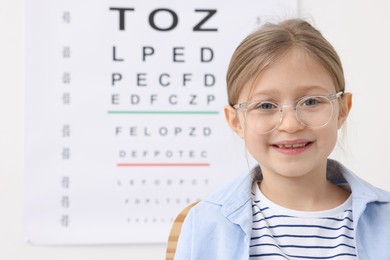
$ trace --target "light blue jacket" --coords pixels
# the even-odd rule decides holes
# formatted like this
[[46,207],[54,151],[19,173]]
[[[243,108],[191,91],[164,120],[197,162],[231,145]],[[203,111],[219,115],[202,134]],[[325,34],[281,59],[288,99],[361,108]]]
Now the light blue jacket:
[[[252,228],[252,215],[251,188],[253,181],[262,179],[260,168],[256,167],[249,174],[242,177],[204,200],[191,209],[183,224],[174,260],[249,260],[249,244]],[[338,184],[348,182],[352,192],[353,215],[357,253],[359,260],[390,260],[390,193],[372,186],[355,175],[341,164],[332,160],[328,160],[327,171],[328,180]]]

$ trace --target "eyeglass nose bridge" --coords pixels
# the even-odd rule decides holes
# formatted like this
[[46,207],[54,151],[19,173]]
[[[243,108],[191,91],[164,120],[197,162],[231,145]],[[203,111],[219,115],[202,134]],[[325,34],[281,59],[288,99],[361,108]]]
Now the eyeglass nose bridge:
[[286,107],[291,107],[294,112],[295,118],[297,122],[302,125],[306,125],[300,120],[298,113],[297,106],[297,104],[281,104],[277,106],[280,114],[279,122],[278,123],[275,127],[274,129],[278,128],[282,123],[285,118],[284,112]]

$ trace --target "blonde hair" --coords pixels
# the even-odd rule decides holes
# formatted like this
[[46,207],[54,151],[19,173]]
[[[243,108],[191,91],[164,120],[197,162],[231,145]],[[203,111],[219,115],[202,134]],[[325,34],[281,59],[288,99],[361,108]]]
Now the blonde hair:
[[276,24],[268,23],[249,35],[242,41],[233,54],[228,69],[226,78],[227,84],[228,101],[231,106],[235,105],[238,101],[240,94],[246,85],[253,85],[258,75],[282,56],[286,52],[294,47],[298,47],[305,51],[312,57],[321,63],[331,76],[336,87],[336,92],[344,91],[345,87],[344,75],[341,62],[339,57],[332,45],[322,36],[322,34],[307,22],[301,19],[292,19]]

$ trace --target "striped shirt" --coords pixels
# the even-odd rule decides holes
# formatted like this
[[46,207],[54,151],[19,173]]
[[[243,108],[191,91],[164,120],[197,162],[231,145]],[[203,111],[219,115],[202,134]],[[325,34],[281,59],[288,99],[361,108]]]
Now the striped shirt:
[[352,197],[350,196],[346,202],[339,206],[331,210],[311,212],[303,211],[297,211],[284,208],[273,203],[262,194],[256,182],[255,181],[252,190],[253,224],[250,246],[250,259],[335,259],[340,260],[353,259],[357,259],[356,254],[352,213]]

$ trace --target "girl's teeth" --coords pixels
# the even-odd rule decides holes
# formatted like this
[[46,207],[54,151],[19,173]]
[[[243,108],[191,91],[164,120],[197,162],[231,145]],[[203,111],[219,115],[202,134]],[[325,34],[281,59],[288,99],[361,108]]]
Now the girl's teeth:
[[303,147],[307,145],[307,143],[302,143],[298,144],[290,144],[278,145],[278,148],[296,148]]

